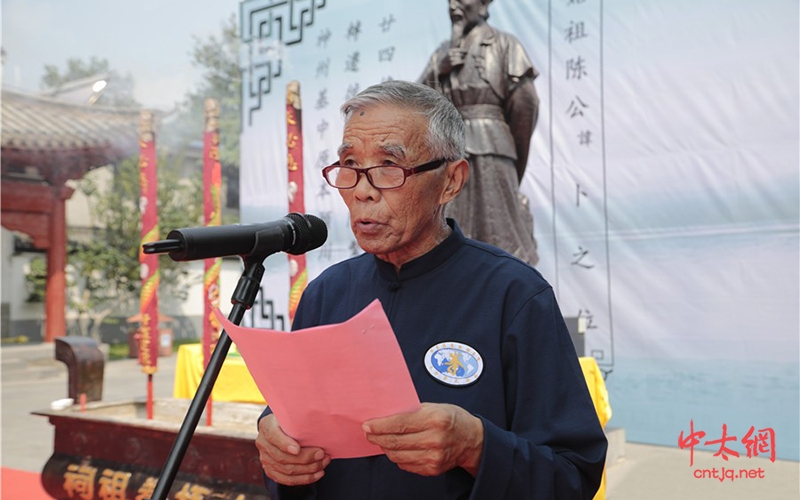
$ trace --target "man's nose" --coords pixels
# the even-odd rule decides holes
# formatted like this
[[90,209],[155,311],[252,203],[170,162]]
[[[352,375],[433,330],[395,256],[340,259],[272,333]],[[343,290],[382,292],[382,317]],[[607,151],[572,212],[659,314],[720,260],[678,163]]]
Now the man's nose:
[[379,191],[369,182],[368,176],[367,172],[359,172],[359,174],[356,185],[353,189],[355,197],[359,199],[365,199],[374,198]]

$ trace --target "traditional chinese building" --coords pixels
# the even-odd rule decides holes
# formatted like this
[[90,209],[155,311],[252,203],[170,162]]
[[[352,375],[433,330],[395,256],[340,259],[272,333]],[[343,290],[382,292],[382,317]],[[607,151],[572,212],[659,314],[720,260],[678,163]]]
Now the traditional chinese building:
[[44,340],[50,342],[66,333],[66,280],[65,273],[67,244],[65,203],[75,191],[67,185],[67,181],[80,179],[87,171],[121,160],[137,151],[139,110],[100,107],[82,103],[74,103],[2,89],[2,150],[0,156],[2,171],[2,225],[5,229],[29,235],[32,248],[46,253],[47,267]]

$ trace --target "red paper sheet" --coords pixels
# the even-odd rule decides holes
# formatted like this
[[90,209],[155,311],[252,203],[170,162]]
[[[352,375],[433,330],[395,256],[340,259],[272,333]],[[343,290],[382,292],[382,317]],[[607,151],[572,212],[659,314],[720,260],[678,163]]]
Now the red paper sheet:
[[353,318],[341,324],[328,325],[290,332],[234,326],[217,308],[216,313],[228,334],[236,345],[254,380],[285,432],[304,446],[320,446],[333,458],[353,458],[380,454],[382,450],[366,441],[361,424],[369,419],[419,410],[420,403],[403,356],[388,320],[379,301],[375,300]]

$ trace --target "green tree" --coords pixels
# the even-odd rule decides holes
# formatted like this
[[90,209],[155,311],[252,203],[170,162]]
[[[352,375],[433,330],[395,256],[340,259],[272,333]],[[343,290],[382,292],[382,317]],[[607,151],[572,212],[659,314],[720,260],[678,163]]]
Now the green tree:
[[44,302],[46,290],[46,283],[47,275],[46,262],[43,257],[37,256],[32,258],[29,264],[29,268],[25,275],[28,294],[26,301],[29,302],[40,303]]
[[[215,98],[220,106],[220,158],[224,178],[238,182],[239,154],[241,73],[238,63],[239,40],[236,18],[233,14],[228,20],[222,23],[220,35],[205,39],[195,38],[195,46],[190,56],[194,65],[203,69],[202,79],[195,90],[189,92],[173,114],[165,119],[157,134],[159,191],[158,198],[159,225],[163,238],[170,229],[202,225],[202,161],[197,154],[197,144],[203,135],[205,98]],[[112,184],[105,187],[85,178],[78,187],[89,197],[95,231],[95,236],[73,245],[68,261],[75,278],[70,307],[78,312],[80,333],[98,338],[100,323],[114,311],[135,311],[140,287],[140,268],[138,258],[140,235],[138,160],[137,155],[110,167],[114,170]],[[101,74],[112,75],[108,82],[127,82],[121,93],[122,97],[103,101],[110,105],[132,105],[133,80],[128,77],[120,77],[105,60],[93,57],[86,61],[70,58],[64,70],[47,65],[42,82],[43,87],[54,89],[74,80]],[[175,263],[165,255],[160,258],[161,285],[158,294],[167,294],[180,298],[185,295],[188,274],[184,263]]]
[[66,63],[66,68],[62,70],[56,65],[45,65],[45,72],[41,80],[42,88],[49,91],[56,91],[70,83],[87,78],[101,75],[106,76],[108,82],[107,86],[97,100],[98,104],[120,107],[139,107],[133,95],[134,81],[130,75],[123,75],[111,68],[108,60],[94,56],[85,61],[78,58],[70,58]]
[[93,56],[88,61],[84,61],[78,58],[69,58],[66,64],[66,68],[62,71],[57,65],[45,65],[45,73],[42,78],[41,82],[43,87],[47,89],[54,89],[66,83],[77,80],[100,74],[110,73],[111,69],[107,60]]
[[192,64],[202,70],[201,80],[195,89],[189,92],[179,106],[179,115],[169,127],[168,138],[176,141],[175,147],[183,148],[202,137],[204,122],[204,103],[207,98],[213,98],[220,104],[220,126],[220,160],[224,177],[237,181],[240,161],[239,146],[241,126],[241,86],[242,76],[238,61],[240,44],[236,16],[232,15],[222,23],[220,35],[204,39],[194,36],[194,47],[191,54]]
[[[95,233],[92,238],[74,245],[68,259],[74,274],[77,288],[72,295],[71,306],[78,312],[80,333],[98,338],[100,324],[113,311],[135,311],[141,283],[139,257],[141,230],[139,204],[140,192],[138,156],[133,156],[114,166],[110,186],[101,186],[91,178],[84,178],[79,189],[89,198]],[[181,161],[162,154],[158,160],[158,203],[159,225],[163,232],[175,228],[199,225],[202,209],[201,175],[196,175],[190,178],[181,178],[175,168],[163,168]],[[161,279],[160,294],[166,293],[179,298],[185,298],[187,271],[185,263],[176,263],[163,254],[159,260]]]

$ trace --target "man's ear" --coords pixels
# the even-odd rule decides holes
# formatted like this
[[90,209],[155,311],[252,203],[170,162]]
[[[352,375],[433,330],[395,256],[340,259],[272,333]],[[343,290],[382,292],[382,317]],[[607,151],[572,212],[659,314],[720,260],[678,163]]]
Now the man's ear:
[[467,181],[469,176],[469,165],[466,159],[461,159],[446,166],[445,181],[445,185],[440,200],[440,204],[444,205],[455,199],[460,192]]

